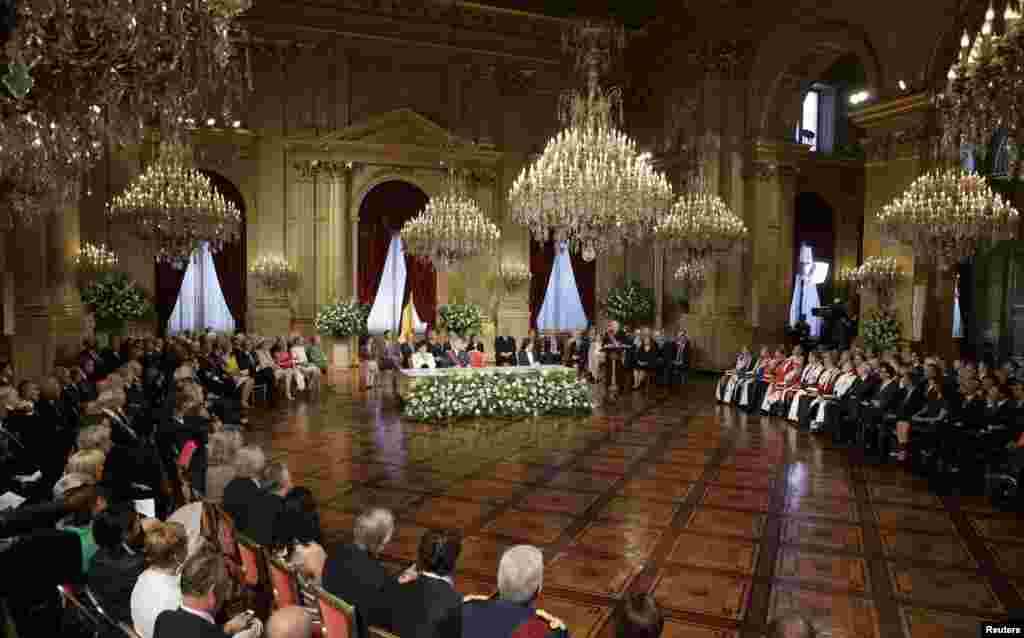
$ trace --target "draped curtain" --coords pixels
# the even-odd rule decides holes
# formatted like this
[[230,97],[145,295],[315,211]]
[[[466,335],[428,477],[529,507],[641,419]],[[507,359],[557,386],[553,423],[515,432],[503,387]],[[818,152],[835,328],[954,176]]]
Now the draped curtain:
[[595,321],[596,301],[596,260],[585,261],[579,253],[570,253],[571,265],[579,295],[587,321],[591,324]]
[[193,254],[183,279],[178,298],[170,317],[167,329],[168,335],[188,331],[201,331],[212,330],[219,333],[233,333],[236,328],[236,322],[228,305],[219,282],[219,276],[208,244],[204,242]]
[[558,249],[551,271],[543,303],[537,315],[536,326],[538,330],[572,331],[586,328],[588,321],[581,299],[569,251],[563,243]]
[[396,234],[391,239],[386,259],[375,298],[367,322],[367,328],[371,334],[382,334],[386,332],[398,333],[400,329],[405,295],[407,274],[401,238]]
[[961,343],[961,352],[963,356],[970,356],[974,351],[974,333],[973,316],[975,295],[974,280],[974,263],[961,263],[956,267],[959,278],[958,290],[959,294],[958,301],[963,339]]
[[180,293],[186,272],[185,270],[178,270],[169,264],[158,262],[155,265],[155,303],[159,324],[159,330],[165,334],[168,323]]
[[245,325],[247,290],[247,274],[245,206],[244,200],[235,185],[219,174],[203,171],[211,180],[219,193],[234,204],[243,215],[238,240],[232,243],[223,245],[213,257],[220,289],[235,322],[237,331],[245,332]]
[[[371,189],[363,199],[359,213],[359,236],[357,281],[358,287],[357,295],[360,303],[374,304],[387,260],[391,237],[399,232],[403,224],[425,208],[428,198],[419,188],[409,183],[395,180],[384,182]],[[433,313],[426,315],[423,310],[429,305],[436,305],[436,282],[432,268],[428,274],[421,272],[407,257],[406,261],[407,281],[411,282],[430,277],[432,290],[427,299],[416,290],[414,298],[420,317],[429,323],[433,321]],[[424,281],[421,286],[428,287]]]
[[530,245],[530,269],[532,276],[530,282],[529,298],[530,316],[530,325],[532,329],[537,329],[537,317],[543,304],[555,259],[555,250],[553,241],[548,241],[542,244],[531,238]]
[[414,307],[415,313],[421,321],[432,327],[436,324],[437,316],[437,278],[435,269],[429,261],[419,259],[406,255],[405,260],[407,275],[405,301],[406,303],[411,296]]

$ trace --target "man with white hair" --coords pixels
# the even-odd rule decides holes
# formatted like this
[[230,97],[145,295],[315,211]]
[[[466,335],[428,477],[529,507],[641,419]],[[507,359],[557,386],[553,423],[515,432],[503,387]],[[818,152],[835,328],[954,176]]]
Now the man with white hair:
[[395,579],[378,560],[379,553],[390,540],[394,532],[394,517],[391,511],[383,508],[373,508],[362,513],[355,521],[353,532],[353,543],[335,546],[331,550],[323,570],[322,584],[325,590],[365,612],[376,605],[384,587],[394,583]]
[[500,561],[498,572],[498,593],[495,597],[479,596],[465,596],[463,608],[463,637],[468,638],[567,638],[569,632],[562,621],[534,605],[542,589],[543,581],[543,554],[537,547],[528,545],[517,545],[505,551]]
[[223,508],[231,515],[238,530],[259,544],[268,545],[273,541],[272,534],[273,522],[283,506],[280,497],[266,491],[262,480],[266,465],[266,456],[259,446],[249,445],[240,449],[235,456],[236,477],[225,486],[223,500]]

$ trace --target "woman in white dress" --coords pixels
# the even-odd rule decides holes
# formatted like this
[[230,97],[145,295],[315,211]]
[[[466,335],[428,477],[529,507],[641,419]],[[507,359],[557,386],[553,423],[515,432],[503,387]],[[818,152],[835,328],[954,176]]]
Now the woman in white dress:
[[136,632],[143,638],[152,638],[157,616],[164,611],[177,609],[181,604],[180,576],[179,571],[188,554],[187,535],[183,526],[175,522],[158,523],[152,525],[145,535],[145,555],[148,566],[139,577],[132,591],[131,598],[131,609],[132,623]]
[[320,388],[321,373],[319,367],[311,362],[308,358],[304,341],[301,336],[296,336],[291,342],[290,352],[292,356],[293,364],[298,373],[304,377],[307,386],[312,394],[318,393]]

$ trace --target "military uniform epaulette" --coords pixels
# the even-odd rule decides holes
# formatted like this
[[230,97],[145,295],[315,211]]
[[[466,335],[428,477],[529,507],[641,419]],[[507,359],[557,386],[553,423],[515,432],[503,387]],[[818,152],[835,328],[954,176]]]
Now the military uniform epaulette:
[[556,631],[562,631],[566,630],[566,626],[562,620],[541,609],[536,609],[535,612],[536,616],[547,622],[550,629]]
[[479,595],[468,595],[464,597],[463,603],[487,601],[491,600],[491,596]]

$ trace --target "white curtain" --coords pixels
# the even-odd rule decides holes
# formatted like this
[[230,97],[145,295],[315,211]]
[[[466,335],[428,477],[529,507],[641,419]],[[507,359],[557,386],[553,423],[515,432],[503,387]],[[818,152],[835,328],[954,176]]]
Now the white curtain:
[[960,302],[960,298],[959,283],[957,283],[955,291],[953,314],[953,323],[952,334],[953,338],[963,338],[964,334],[962,320]]
[[389,331],[396,334],[401,330],[401,326],[404,294],[407,276],[403,246],[399,234],[394,234],[391,240],[378,289],[367,323],[370,334],[382,334]]
[[234,333],[236,324],[225,299],[219,282],[212,254],[207,243],[203,242],[193,253],[184,277],[180,292],[168,324],[168,334],[174,334],[187,331],[208,331]]
[[810,336],[819,338],[821,330],[821,319],[812,315],[811,310],[820,306],[820,300],[817,288],[813,281],[813,275],[815,264],[811,247],[805,244],[800,249],[799,267],[794,279],[793,295],[791,303],[789,326],[794,326],[800,320],[800,315],[804,315],[804,320],[810,325]]
[[563,242],[558,248],[547,287],[544,300],[537,317],[537,326],[539,330],[549,330],[568,331],[586,329],[588,322],[582,304],[572,266],[570,254]]

